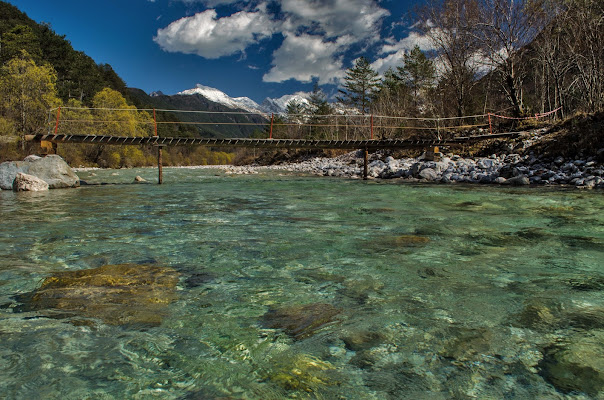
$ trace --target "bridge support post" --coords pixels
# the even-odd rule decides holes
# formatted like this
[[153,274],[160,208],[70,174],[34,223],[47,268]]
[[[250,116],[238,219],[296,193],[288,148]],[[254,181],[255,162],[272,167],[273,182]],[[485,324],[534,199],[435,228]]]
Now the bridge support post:
[[158,184],[162,184],[163,182],[162,155],[163,150],[163,146],[158,146]]
[[363,179],[366,180],[368,179],[368,150],[366,147],[363,152],[364,152],[364,160],[363,175]]

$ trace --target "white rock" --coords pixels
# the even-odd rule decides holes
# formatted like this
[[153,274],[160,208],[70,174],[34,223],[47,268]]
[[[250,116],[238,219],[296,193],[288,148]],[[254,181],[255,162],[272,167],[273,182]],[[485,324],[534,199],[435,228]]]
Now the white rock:
[[430,168],[426,168],[422,170],[421,170],[419,174],[420,178],[427,179],[425,180],[432,181],[438,179],[438,174],[434,169]]
[[20,172],[17,173],[12,186],[13,190],[17,192],[26,191],[45,191],[49,190],[49,184],[45,181],[35,176]]

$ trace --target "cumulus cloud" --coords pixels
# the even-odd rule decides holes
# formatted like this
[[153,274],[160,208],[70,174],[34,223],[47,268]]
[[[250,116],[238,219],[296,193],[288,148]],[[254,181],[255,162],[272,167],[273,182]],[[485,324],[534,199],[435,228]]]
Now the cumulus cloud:
[[352,45],[362,42],[374,42],[380,39],[381,20],[390,14],[373,0],[282,0],[280,3],[282,11],[286,17],[281,26],[285,39],[281,47],[273,53],[273,68],[262,78],[266,82],[281,82],[291,79],[309,83],[314,78],[318,78],[320,84],[335,83],[345,75],[343,68],[343,55]]
[[319,78],[319,84],[334,83],[344,75],[342,68],[343,61],[340,55],[343,45],[338,42],[325,42],[321,36],[303,34],[299,35],[288,34],[281,47],[273,53],[273,68],[263,76],[263,82],[282,82],[290,79],[294,79],[303,82],[310,82],[315,78]]
[[[292,79],[307,83],[317,78],[320,84],[331,83],[336,84],[344,75],[344,55],[354,46],[373,46],[386,42],[378,52],[380,58],[373,63],[373,68],[382,73],[389,67],[400,65],[403,54],[417,44],[423,49],[429,49],[428,39],[414,33],[402,40],[386,39],[381,38],[382,22],[391,13],[380,5],[380,0],[270,0],[270,8],[266,0],[179,0],[188,3],[199,2],[210,9],[190,17],[182,18],[159,30],[154,40],[166,51],[193,54],[212,59],[244,52],[248,47],[279,32],[285,38],[280,47],[273,51],[271,69],[263,77],[264,82],[281,82]],[[230,4],[240,11],[219,19],[215,10],[211,8]]]
[[434,45],[428,36],[420,34],[416,32],[412,32],[406,37],[397,41],[390,39],[387,43],[383,45],[380,51],[381,58],[379,58],[371,64],[372,68],[378,72],[381,75],[391,67],[395,71],[397,66],[402,66],[404,54],[408,53],[411,50],[417,45],[424,51],[429,51],[435,49]]
[[351,35],[359,41],[369,39],[379,39],[380,21],[391,13],[387,10],[382,8],[373,0],[281,0],[281,10],[289,16],[289,24],[294,28],[301,28],[316,29],[329,38],[339,37],[345,35]]
[[182,18],[169,24],[166,28],[159,29],[154,41],[158,43],[163,50],[170,52],[180,52],[188,54],[196,54],[209,59],[213,59],[242,52],[249,46],[273,35],[275,28],[275,23],[266,12],[265,8],[260,8],[253,12],[241,11],[227,17],[217,18],[216,10],[210,9],[190,17]]

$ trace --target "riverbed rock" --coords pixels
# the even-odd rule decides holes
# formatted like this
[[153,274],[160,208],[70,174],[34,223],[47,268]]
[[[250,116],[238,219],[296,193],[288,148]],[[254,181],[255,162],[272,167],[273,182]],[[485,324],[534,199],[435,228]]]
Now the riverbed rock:
[[508,179],[505,183],[508,184],[515,186],[522,186],[529,185],[530,181],[528,177],[524,175],[520,175]]
[[358,351],[367,350],[380,345],[387,339],[382,333],[374,331],[355,331],[350,333],[349,333],[341,338],[345,344],[346,348],[352,351]]
[[604,390],[604,331],[599,330],[582,333],[577,333],[564,341],[544,350],[544,357],[539,366],[541,375],[559,390],[565,393],[576,392],[583,392],[592,397],[601,396]]
[[48,184],[50,189],[63,188],[71,188],[79,186],[79,178],[61,157],[57,155],[49,155],[43,158],[37,158],[28,156],[25,161],[10,161],[0,164],[0,188],[6,190],[12,190],[13,182],[19,172],[31,175],[43,180]]
[[134,179],[134,183],[143,183],[147,182],[147,180],[143,178],[142,177],[137,175]]
[[278,360],[266,378],[266,379],[279,385],[288,390],[298,390],[310,393],[321,391],[322,387],[336,385],[340,382],[330,371],[335,371],[335,367],[328,362],[319,359],[310,355],[302,354]]
[[19,172],[16,176],[13,182],[13,190],[17,192],[26,191],[45,191],[49,190],[49,186],[47,182],[32,175],[30,175]]
[[98,319],[109,325],[150,326],[160,325],[163,317],[166,313],[166,306],[176,298],[176,287],[180,275],[172,268],[148,265],[125,264],[107,265],[92,269],[58,272],[44,280],[38,289],[29,294],[18,296],[17,300],[24,304],[17,309],[22,312],[35,311],[48,311],[50,317],[69,318],[75,323],[85,319]]
[[434,169],[430,168],[425,168],[419,172],[419,177],[423,179],[425,179],[429,181],[434,181],[438,179],[438,174]]
[[325,326],[334,322],[341,310],[330,304],[324,303],[314,303],[310,304],[289,306],[277,309],[272,309],[265,313],[261,322],[263,326],[273,329],[281,329],[295,340],[301,340],[313,336],[320,329]]

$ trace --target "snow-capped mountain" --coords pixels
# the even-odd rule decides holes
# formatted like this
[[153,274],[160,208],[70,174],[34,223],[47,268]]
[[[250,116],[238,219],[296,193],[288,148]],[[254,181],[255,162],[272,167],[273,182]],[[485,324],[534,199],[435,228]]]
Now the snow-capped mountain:
[[287,105],[291,100],[296,100],[304,104],[309,104],[308,97],[308,93],[303,92],[299,92],[289,95],[285,95],[279,98],[266,98],[261,105],[247,97],[240,97],[234,98],[229,96],[225,93],[217,89],[199,84],[194,88],[177,93],[177,95],[193,95],[198,94],[213,102],[221,104],[234,109],[242,109],[253,113],[268,114],[284,114],[287,109]]
[[308,97],[308,93],[302,92],[298,92],[290,95],[285,95],[279,98],[266,98],[260,106],[263,111],[267,113],[284,114],[287,110],[287,106],[291,101],[295,100],[305,105],[309,105]]
[[179,95],[193,95],[198,94],[213,102],[221,104],[234,109],[241,109],[255,113],[263,113],[260,106],[253,100],[247,97],[242,97],[232,98],[225,93],[217,89],[199,84],[197,84],[195,88],[182,91],[176,94]]

